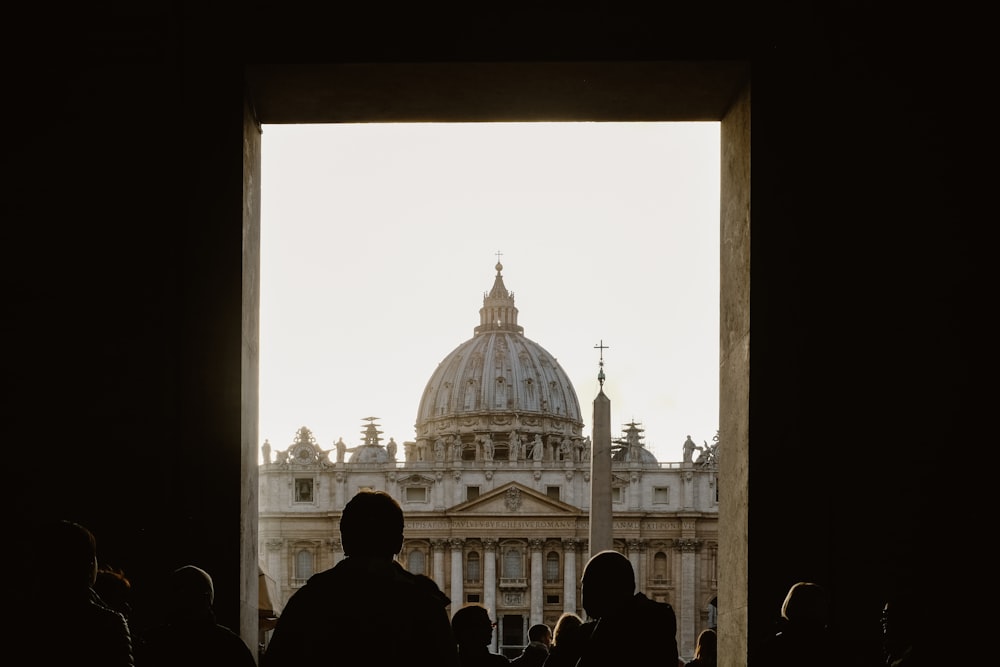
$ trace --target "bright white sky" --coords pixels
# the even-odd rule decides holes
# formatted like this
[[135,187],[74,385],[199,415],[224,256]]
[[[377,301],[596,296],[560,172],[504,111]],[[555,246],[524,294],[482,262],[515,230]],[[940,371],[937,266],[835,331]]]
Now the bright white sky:
[[378,416],[384,442],[413,440],[417,408],[426,384],[439,362],[474,333],[484,293],[492,287],[498,251],[506,287],[513,292],[524,334],[552,354],[571,378],[580,400],[587,435],[591,434],[593,400],[598,391],[599,343],[604,342],[605,392],[611,401],[612,437],[620,437],[622,426],[633,419],[645,429],[645,445],[662,461],[680,461],[685,436],[710,444],[718,429],[719,315],[719,123],[525,123],[265,125],[262,137],[261,322],[260,339],[260,438],[269,440],[274,451],[286,449],[301,426],[309,427],[321,447],[329,450],[340,436],[351,447],[361,443],[365,417]]

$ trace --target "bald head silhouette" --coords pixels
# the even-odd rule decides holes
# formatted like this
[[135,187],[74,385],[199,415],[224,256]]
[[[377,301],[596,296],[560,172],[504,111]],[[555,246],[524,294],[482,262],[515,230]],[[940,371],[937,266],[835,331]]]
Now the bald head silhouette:
[[635,579],[633,566],[625,556],[615,550],[604,550],[592,556],[585,566],[582,579],[582,604],[588,615],[593,618],[601,618],[618,610],[632,598],[635,592]]

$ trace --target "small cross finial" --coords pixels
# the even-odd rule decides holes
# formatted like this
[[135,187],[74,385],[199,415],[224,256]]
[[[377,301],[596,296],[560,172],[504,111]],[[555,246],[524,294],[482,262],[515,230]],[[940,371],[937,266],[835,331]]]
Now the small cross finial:
[[502,253],[499,251],[496,252],[498,263],[502,260],[501,259]]
[[593,347],[600,350],[600,354],[599,369],[598,378],[600,386],[603,387],[603,383],[605,379],[605,375],[603,369],[603,349],[609,349],[609,346],[605,346],[602,339],[599,344]]

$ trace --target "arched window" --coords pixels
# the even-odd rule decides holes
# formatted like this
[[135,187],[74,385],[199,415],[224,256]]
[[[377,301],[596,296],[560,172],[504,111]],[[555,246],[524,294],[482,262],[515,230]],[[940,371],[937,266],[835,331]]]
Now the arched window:
[[425,574],[425,561],[426,561],[424,552],[420,550],[412,550],[408,557],[408,562],[407,569],[414,574]]
[[654,557],[653,570],[653,578],[655,582],[663,582],[667,580],[667,556],[662,552],[657,552]]
[[479,582],[481,579],[481,560],[478,552],[471,552],[467,555],[466,564],[466,580],[470,582]]
[[511,548],[504,554],[503,573],[503,577],[509,579],[518,579],[523,577],[523,562],[521,552],[516,548]]
[[559,555],[554,551],[552,551],[547,554],[545,565],[545,581],[549,583],[559,582],[560,577],[560,570]]
[[296,553],[295,562],[295,574],[294,579],[303,582],[313,575],[314,571],[314,564],[313,555],[308,549],[301,549]]

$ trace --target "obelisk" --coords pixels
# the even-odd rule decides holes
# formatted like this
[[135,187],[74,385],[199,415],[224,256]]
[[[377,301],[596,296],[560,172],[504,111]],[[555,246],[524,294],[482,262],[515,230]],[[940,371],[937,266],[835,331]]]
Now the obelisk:
[[605,377],[603,369],[603,351],[606,347],[602,340],[600,345],[595,347],[601,350],[600,370],[598,376],[600,390],[593,403],[593,425],[591,463],[591,490],[589,528],[589,550],[591,555],[613,548],[612,527],[612,477],[611,473],[612,461],[610,413],[610,401],[603,391],[603,385]]

